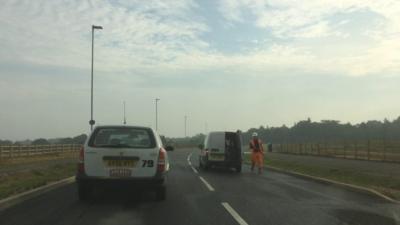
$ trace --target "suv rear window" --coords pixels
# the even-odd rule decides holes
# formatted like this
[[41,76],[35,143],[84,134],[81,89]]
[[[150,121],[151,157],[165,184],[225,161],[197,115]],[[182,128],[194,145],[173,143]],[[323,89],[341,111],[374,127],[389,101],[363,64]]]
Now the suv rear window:
[[88,145],[91,147],[96,147],[119,148],[152,148],[156,147],[155,139],[153,133],[150,129],[146,128],[117,127],[106,127],[104,128],[97,128],[92,135],[89,141]]

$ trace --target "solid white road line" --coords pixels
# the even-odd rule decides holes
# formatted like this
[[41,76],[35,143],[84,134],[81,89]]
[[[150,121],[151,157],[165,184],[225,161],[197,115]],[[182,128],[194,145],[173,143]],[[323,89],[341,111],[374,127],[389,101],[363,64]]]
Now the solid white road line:
[[210,191],[215,191],[215,189],[201,176],[199,176],[200,179],[205,185],[209,190]]
[[187,158],[187,160],[189,163],[192,155],[192,154],[193,153],[190,153]]
[[198,174],[198,172],[192,165],[191,167],[194,173]]
[[396,212],[392,212],[394,219],[397,225],[398,224],[399,225],[400,223],[400,218],[398,216]]
[[233,208],[228,204],[230,203],[224,202],[221,203],[223,206],[240,225],[248,225],[248,224]]

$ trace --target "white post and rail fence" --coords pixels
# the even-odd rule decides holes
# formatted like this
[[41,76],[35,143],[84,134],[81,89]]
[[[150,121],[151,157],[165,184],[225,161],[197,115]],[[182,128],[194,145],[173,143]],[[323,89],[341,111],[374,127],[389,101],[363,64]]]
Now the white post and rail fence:
[[372,140],[365,141],[353,141],[331,142],[295,143],[273,144],[273,152],[302,155],[310,155],[330,157],[349,159],[357,159],[374,161],[395,162],[400,163],[400,141]]
[[3,160],[17,158],[30,157],[48,155],[61,155],[71,153],[77,153],[82,145],[76,144],[55,144],[51,145],[0,145],[0,160]]

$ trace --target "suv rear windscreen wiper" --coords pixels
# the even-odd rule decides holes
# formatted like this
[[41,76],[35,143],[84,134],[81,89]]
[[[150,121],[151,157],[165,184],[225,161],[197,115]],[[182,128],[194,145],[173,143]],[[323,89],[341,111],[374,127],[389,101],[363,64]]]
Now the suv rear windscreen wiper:
[[132,146],[125,144],[118,144],[114,145],[110,144],[105,144],[107,145],[98,145],[94,147],[102,147],[117,148],[131,148]]

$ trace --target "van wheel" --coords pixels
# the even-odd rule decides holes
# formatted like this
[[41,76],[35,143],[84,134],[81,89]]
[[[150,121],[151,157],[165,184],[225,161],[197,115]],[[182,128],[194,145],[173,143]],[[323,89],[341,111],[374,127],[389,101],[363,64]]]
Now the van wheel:
[[78,197],[80,201],[84,201],[89,200],[90,196],[92,191],[90,186],[86,184],[80,183],[78,183]]
[[206,170],[206,171],[210,169],[210,165],[207,163],[204,165],[203,166],[204,170]]
[[158,201],[162,201],[166,200],[166,188],[165,186],[161,186],[157,188],[156,191],[156,200]]
[[242,166],[241,165],[237,165],[239,166],[235,166],[237,167],[235,168],[237,173],[240,173],[242,169]]

